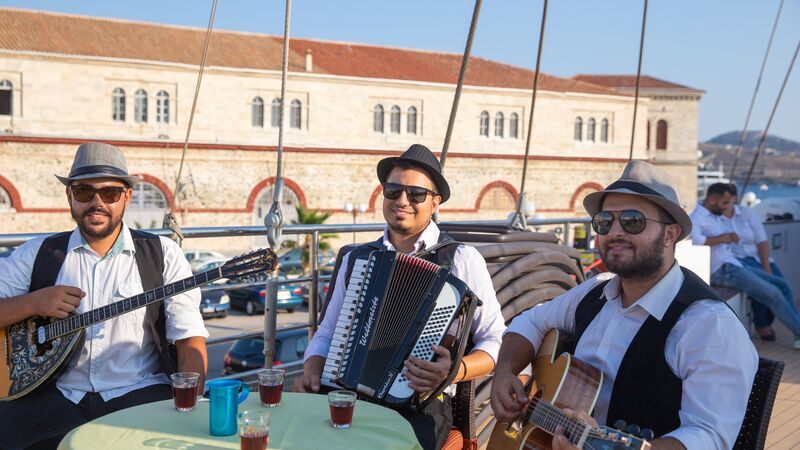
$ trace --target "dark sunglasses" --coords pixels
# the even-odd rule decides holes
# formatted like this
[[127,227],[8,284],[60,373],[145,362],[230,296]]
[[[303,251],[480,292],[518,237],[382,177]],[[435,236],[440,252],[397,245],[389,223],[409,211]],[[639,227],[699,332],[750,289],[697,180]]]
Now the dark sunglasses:
[[592,229],[599,235],[607,235],[610,231],[614,223],[615,217],[618,217],[621,228],[627,233],[633,235],[641,233],[646,227],[647,221],[651,221],[666,224],[671,224],[675,222],[667,222],[645,217],[644,213],[637,210],[625,210],[623,211],[601,211],[595,214],[592,218]]
[[390,200],[395,200],[400,197],[403,191],[405,191],[408,199],[412,203],[421,203],[425,201],[429,193],[434,196],[439,194],[429,189],[418,186],[410,186],[397,183],[383,183],[383,197]]
[[73,198],[79,202],[83,203],[92,201],[96,193],[99,194],[101,199],[105,204],[118,202],[122,194],[128,189],[121,187],[104,187],[96,189],[88,185],[73,185],[71,188]]

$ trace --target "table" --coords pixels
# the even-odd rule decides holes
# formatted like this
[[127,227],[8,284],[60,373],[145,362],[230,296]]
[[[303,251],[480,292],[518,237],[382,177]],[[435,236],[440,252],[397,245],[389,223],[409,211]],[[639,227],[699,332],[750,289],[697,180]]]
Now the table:
[[[239,411],[254,409],[267,409],[271,414],[269,449],[368,449],[417,450],[421,448],[409,423],[396,411],[362,401],[357,402],[354,413],[353,426],[348,429],[335,429],[329,425],[329,409],[325,395],[284,392],[280,406],[273,408],[263,408],[260,404],[258,392],[251,392],[247,400],[239,406]],[[126,449],[151,450],[157,448],[192,450],[210,450],[239,449],[239,435],[221,437],[209,435],[209,401],[199,401],[194,411],[183,413],[176,411],[172,399],[139,406],[116,412],[87,423],[66,435],[59,445],[58,450]]]

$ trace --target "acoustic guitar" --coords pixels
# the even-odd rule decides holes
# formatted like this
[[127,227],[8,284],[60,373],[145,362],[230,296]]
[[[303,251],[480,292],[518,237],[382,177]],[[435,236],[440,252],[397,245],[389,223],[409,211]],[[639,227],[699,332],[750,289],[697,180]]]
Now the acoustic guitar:
[[275,253],[268,249],[261,249],[232,259],[219,267],[193,276],[86,312],[73,314],[63,320],[36,316],[0,329],[0,401],[8,401],[27,395],[57,376],[64,369],[73,353],[82,346],[85,328],[160,301],[164,299],[201,286],[222,278],[237,279],[255,278],[275,269],[277,259]]
[[546,335],[533,362],[534,377],[531,382],[528,392],[529,403],[522,421],[510,425],[497,422],[488,443],[488,450],[550,450],[555,429],[560,426],[568,440],[575,446],[582,449],[611,450],[645,450],[650,448],[650,444],[640,437],[607,427],[593,427],[582,421],[564,415],[563,408],[589,413],[595,405],[603,379],[601,371],[566,352],[556,356],[559,339],[558,330],[552,329]]

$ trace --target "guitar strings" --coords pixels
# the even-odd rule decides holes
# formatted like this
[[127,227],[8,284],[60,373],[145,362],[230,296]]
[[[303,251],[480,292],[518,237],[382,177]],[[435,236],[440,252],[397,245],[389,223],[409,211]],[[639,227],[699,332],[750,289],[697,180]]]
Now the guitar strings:
[[562,425],[565,431],[571,434],[577,431],[581,433],[588,428],[589,432],[587,437],[603,438],[608,440],[617,441],[618,439],[613,438],[601,430],[577,419],[571,419],[555,406],[540,398],[534,397],[528,407],[530,413],[545,422],[541,428],[549,425],[554,429],[551,433],[555,431],[555,426]]

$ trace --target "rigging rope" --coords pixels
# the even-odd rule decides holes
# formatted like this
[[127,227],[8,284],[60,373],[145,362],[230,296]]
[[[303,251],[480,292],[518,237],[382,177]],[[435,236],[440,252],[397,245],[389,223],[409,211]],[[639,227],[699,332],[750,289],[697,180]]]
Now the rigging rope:
[[187,151],[190,134],[196,109],[196,106],[207,57],[211,34],[219,1],[220,0],[213,0],[212,7],[207,28],[195,90],[193,101],[185,137],[178,173],[175,182],[174,194],[170,203],[168,212],[163,219],[163,227],[172,229],[173,233],[173,238],[177,237],[180,245],[183,236],[174,213],[179,196],[181,186],[180,181]]
[[279,122],[279,127],[277,157],[277,172],[275,184],[273,186],[273,203],[269,211],[264,220],[270,247],[276,250],[280,247],[282,238],[282,228],[284,224],[284,220],[281,208],[281,204],[283,196],[283,185],[284,181],[282,176],[285,103],[286,88],[288,69],[289,40],[291,13],[291,0],[286,0],[285,15],[285,24],[283,40],[282,71]]
[[523,229],[527,227],[525,214],[521,213],[525,197],[525,188],[531,141],[533,133],[533,120],[538,89],[538,84],[543,46],[543,42],[546,25],[547,12],[549,0],[544,0],[537,53],[532,92],[531,105],[528,123],[528,131],[526,139],[525,154],[521,179],[520,189],[517,201],[516,210],[512,218],[511,226]]
[[632,160],[634,147],[634,141],[636,126],[636,119],[638,107],[639,93],[641,71],[643,56],[643,49],[645,36],[648,5],[648,0],[644,0],[644,4],[642,22],[639,53],[636,79],[633,117],[629,155],[629,161]]
[[798,43],[784,79],[765,128],[760,140],[755,154],[748,172],[743,186],[740,192],[744,195],[759,156],[763,148],[772,121],[781,99],[783,93],[800,50],[800,39]]
[[440,164],[443,172],[450,143],[460,99],[463,84],[469,61],[473,39],[479,16],[482,0],[476,0],[464,52],[461,63],[456,89],[450,114],[445,138],[440,159]]
[[757,80],[751,100],[748,111],[737,148],[736,155],[729,177],[734,182],[735,172],[737,165],[742,153],[744,140],[745,140],[751,115],[765,68],[775,33],[783,7],[784,0],[781,0],[775,19],[764,56]]

